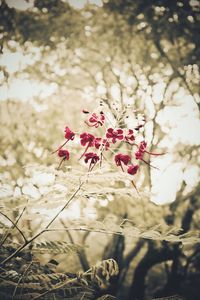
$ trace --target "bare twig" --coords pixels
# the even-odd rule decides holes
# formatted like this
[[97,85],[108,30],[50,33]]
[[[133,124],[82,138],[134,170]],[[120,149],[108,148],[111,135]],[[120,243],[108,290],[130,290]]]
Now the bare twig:
[[65,204],[52,219],[46,226],[44,229],[35,235],[30,239],[29,240],[25,240],[24,244],[22,245],[17,249],[9,256],[0,263],[4,264],[14,257],[20,252],[37,238],[43,234],[43,233],[48,231],[49,228],[52,224],[57,218],[61,213],[71,202],[80,190],[84,183],[85,182],[80,182],[79,186],[78,187],[71,196]]
[[[23,238],[26,243],[27,240],[24,234],[21,230],[17,225],[17,224],[19,221],[25,210],[25,207],[20,214],[17,220],[15,221],[17,222],[13,222],[12,219],[10,219],[7,215],[2,212],[0,212],[1,216],[2,215],[8,220],[12,223],[12,225],[11,229],[16,228]],[[4,244],[9,235],[9,233],[7,233],[5,237],[3,239],[1,243],[1,247]]]

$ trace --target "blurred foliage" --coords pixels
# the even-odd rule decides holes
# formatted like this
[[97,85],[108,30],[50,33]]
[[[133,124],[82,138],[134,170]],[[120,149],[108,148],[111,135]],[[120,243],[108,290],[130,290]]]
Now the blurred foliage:
[[[68,4],[61,1],[42,1],[35,1],[33,12],[27,11],[20,12],[13,8],[8,7],[7,3],[3,0],[1,6],[1,13],[0,17],[1,27],[1,31],[3,35],[3,41],[15,40],[23,45],[27,41],[35,42],[37,46],[43,45],[48,46],[54,48],[56,43],[60,41],[60,39],[64,38],[70,39],[70,43],[74,42],[78,36],[78,33],[81,27],[81,20],[78,13],[69,6]],[[49,21],[52,24],[49,27]]]
[[[84,130],[81,108],[101,109],[107,112],[112,122],[117,121],[120,126],[132,126],[140,112],[146,116],[144,135],[152,151],[159,148],[167,153],[168,161],[163,168],[180,163],[182,175],[191,167],[199,167],[198,155],[199,150],[193,124],[187,138],[173,134],[180,125],[190,115],[195,120],[199,120],[199,41],[198,1],[181,0],[177,1],[142,1],[114,0],[104,1],[103,7],[87,4],[82,10],[77,10],[64,1],[35,1],[33,7],[23,11],[9,7],[9,1],[2,0],[0,10],[1,54],[21,52],[24,58],[29,57],[31,62],[12,73],[3,65],[1,82],[9,88],[15,78],[35,81],[55,88],[52,95],[44,97],[40,95],[29,101],[23,102],[16,99],[9,99],[0,102],[1,130],[1,182],[3,195],[1,199],[1,260],[6,259],[24,243],[23,238],[16,226],[22,229],[28,240],[43,229],[73,192],[84,172],[84,166],[79,166],[73,157],[70,165],[64,165],[61,171],[56,170],[58,163],[56,157],[51,154],[62,141],[64,128],[67,124],[77,132]],[[22,297],[22,292],[28,292],[24,299],[33,299],[58,284],[53,279],[65,280],[65,276],[72,278],[76,285],[56,293],[52,299],[97,299],[150,299],[178,294],[177,299],[197,299],[200,275],[199,256],[199,219],[200,215],[199,190],[197,182],[190,186],[181,174],[176,187],[176,200],[170,204],[156,205],[150,201],[155,183],[163,174],[156,176],[154,170],[146,166],[136,179],[141,192],[137,195],[126,177],[116,172],[111,172],[106,166],[100,171],[95,171],[86,183],[80,194],[61,216],[51,231],[35,240],[15,257],[1,267],[1,277],[0,290],[4,299],[7,288],[12,292],[9,299]],[[119,272],[110,282],[110,263],[102,265],[107,269],[100,273],[105,276],[102,285],[92,282],[99,273],[92,269],[95,273],[88,285],[78,273],[81,267],[85,273],[98,260],[114,258],[119,266]],[[41,278],[48,282],[48,286],[37,285]],[[33,277],[29,283],[32,287],[26,286],[29,275]],[[73,154],[79,153],[79,147],[72,149]],[[35,292],[34,283],[42,290]],[[54,258],[53,266],[47,263]],[[166,181],[166,189],[171,186]]]
[[110,0],[105,5],[106,8],[118,12],[123,15],[132,26],[137,26],[138,30],[144,32],[146,37],[154,42],[159,51],[162,51],[162,43],[167,42],[169,48],[167,52],[173,51],[172,53],[180,50],[179,57],[174,57],[177,63],[179,58],[180,66],[196,63],[198,64],[199,60],[199,51],[198,42],[199,38],[198,23],[198,17],[199,10],[198,1],[190,1],[186,0],[173,2],[157,0],[153,1],[134,1],[134,5],[131,1]]

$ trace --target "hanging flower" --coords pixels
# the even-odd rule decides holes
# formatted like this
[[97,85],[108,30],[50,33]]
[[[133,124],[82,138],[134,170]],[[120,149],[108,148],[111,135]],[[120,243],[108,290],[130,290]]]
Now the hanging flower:
[[90,152],[91,153],[86,153],[85,156],[85,160],[84,158],[85,163],[88,163],[90,160],[89,170],[87,171],[91,171],[96,164],[99,160],[100,159],[98,155],[96,153]]
[[70,155],[68,150],[59,149],[58,152],[58,156],[63,158],[65,160],[69,160]]
[[131,175],[135,175],[137,172],[139,168],[139,165],[135,165],[131,164],[133,165],[128,166],[127,172]]
[[127,164],[131,161],[131,157],[128,155],[119,154],[115,155],[115,161],[116,165],[121,167],[122,171],[124,171],[122,163],[125,165],[129,165]]
[[69,127],[66,127],[65,130],[65,138],[68,140],[73,140],[75,136],[75,133],[71,131]]
[[92,164],[94,163],[97,163],[98,159],[99,161],[99,156],[95,153],[91,152],[90,153],[86,153],[85,155],[85,159],[84,160],[86,164],[90,159]]
[[95,137],[91,134],[85,132],[81,134],[80,137],[80,142],[82,146],[86,146],[86,147],[83,153],[79,159],[80,159],[84,156],[87,151],[89,147],[91,147],[95,145]]
[[68,150],[58,149],[58,156],[62,158],[59,164],[58,169],[60,168],[64,160],[69,160],[70,156],[69,151]]
[[95,137],[91,134],[85,132],[81,134],[80,137],[80,142],[82,146],[86,146],[85,145],[88,144],[87,146],[90,147],[94,145]]

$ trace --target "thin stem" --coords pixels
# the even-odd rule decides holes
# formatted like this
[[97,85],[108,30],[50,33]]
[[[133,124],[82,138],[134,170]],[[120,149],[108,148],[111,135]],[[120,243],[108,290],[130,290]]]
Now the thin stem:
[[[26,243],[27,240],[20,228],[17,226],[17,224],[23,213],[25,209],[25,207],[22,211],[22,212],[19,217],[16,221],[17,222],[13,222],[7,215],[2,212],[0,212],[0,214],[4,216],[5,218],[11,222],[13,226],[10,228],[16,228],[23,238]],[[7,234],[5,238],[3,240],[1,244],[1,247],[7,238],[9,234]]]
[[83,153],[79,159],[79,160],[84,156],[88,149],[91,145],[91,143],[89,142],[85,149]]
[[149,152],[145,150],[144,152],[150,155],[157,156],[164,155],[168,153],[157,153]]
[[57,152],[62,148],[66,145],[65,144],[70,140],[68,138],[59,148],[51,153],[52,154],[56,153]]
[[57,218],[60,214],[70,203],[74,198],[81,188],[83,186],[84,182],[81,182],[78,187],[66,203],[59,211],[54,217],[47,225],[45,228],[45,230],[49,228],[51,225]]
[[133,180],[131,182],[134,187],[136,190],[137,191],[138,195],[140,194]]
[[14,257],[17,256],[18,253],[20,252],[28,245],[34,240],[46,231],[45,229],[44,229],[29,240],[25,240],[27,241],[17,249],[9,256],[0,263],[3,264],[4,264]]
[[124,172],[124,169],[122,164],[120,160],[120,166],[123,172]]
[[58,167],[57,170],[59,170],[62,164],[65,159],[65,157],[63,157],[60,162]]
[[156,167],[147,162],[146,160],[142,159],[140,160],[142,161],[151,167],[158,170],[160,169]]
[[68,230],[69,231],[75,231],[92,232],[105,234],[122,235],[123,235],[123,232],[117,231],[119,232],[115,231],[110,231],[102,229],[85,228],[81,227],[73,227],[75,228],[71,227],[67,228],[66,227],[64,228],[59,228],[51,229],[47,229],[46,232],[54,232],[58,231],[59,232],[64,230],[64,231]]

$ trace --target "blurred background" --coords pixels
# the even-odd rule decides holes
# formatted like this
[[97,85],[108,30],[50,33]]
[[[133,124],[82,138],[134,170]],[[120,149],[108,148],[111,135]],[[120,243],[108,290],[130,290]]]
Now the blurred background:
[[[67,264],[65,255],[56,256],[59,263],[58,270],[74,272],[82,268],[86,270],[98,258],[113,258],[119,263],[120,273],[112,287],[112,294],[119,299],[151,299],[156,296],[165,296],[179,294],[190,300],[197,299],[200,274],[200,255],[199,244],[195,243],[196,233],[199,228],[200,209],[199,192],[199,163],[200,126],[199,117],[200,101],[199,90],[200,82],[199,59],[199,1],[195,0],[168,1],[164,0],[95,0],[91,1],[77,0],[1,0],[0,13],[0,83],[0,109],[1,141],[0,164],[1,175],[0,206],[12,219],[17,217],[28,201],[30,205],[25,217],[20,221],[30,236],[56,213],[59,205],[63,205],[63,193],[75,187],[73,171],[79,168],[75,157],[55,176],[55,169],[59,163],[57,157],[51,154],[63,140],[64,128],[68,126],[78,133],[83,126],[82,108],[97,111],[101,107],[113,121],[117,119],[117,111],[125,111],[122,123],[129,128],[134,124],[135,116],[145,115],[146,123],[141,131],[152,152],[165,152],[165,156],[151,157],[151,163],[160,169],[156,170],[146,165],[137,177],[135,182],[143,195],[140,199],[129,193],[102,192],[96,187],[99,192],[82,195],[81,201],[74,201],[62,217],[62,223],[82,220],[90,222],[97,220],[104,220],[108,227],[120,222],[123,218],[133,220],[137,226],[173,225],[182,228],[181,234],[187,234],[188,239],[186,244],[161,242],[153,240],[94,233],[69,232],[60,234],[60,239],[87,245],[79,256],[74,256]],[[113,186],[122,189],[129,186],[128,180],[118,181],[113,178]],[[51,254],[40,256],[41,261],[46,261],[51,258]],[[12,237],[16,242],[21,241],[16,232]],[[53,201],[49,201],[49,192],[58,191],[53,194]],[[89,191],[95,186],[95,182],[90,182]],[[1,216],[0,221],[5,225],[5,217]],[[74,147],[73,151],[76,155],[79,150]],[[61,179],[57,183],[57,175]]]

